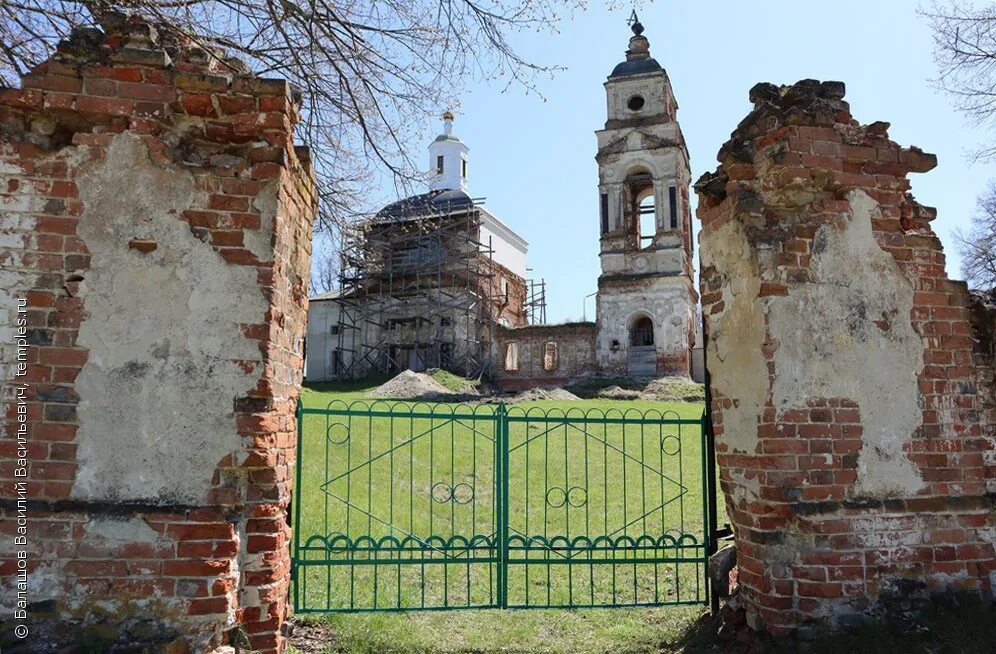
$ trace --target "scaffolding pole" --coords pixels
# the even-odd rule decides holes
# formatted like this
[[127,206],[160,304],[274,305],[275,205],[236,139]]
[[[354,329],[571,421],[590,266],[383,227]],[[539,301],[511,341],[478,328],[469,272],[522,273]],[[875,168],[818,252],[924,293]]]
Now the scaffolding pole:
[[480,240],[481,214],[475,203],[450,210],[445,205],[428,214],[376,218],[348,226],[343,233],[338,297],[339,315],[335,378],[354,379],[381,374],[392,374],[404,369],[444,368],[460,374],[475,377],[489,372],[491,336],[500,311],[493,248]]
[[527,282],[527,293],[526,300],[523,306],[526,317],[527,324],[532,325],[543,325],[547,323],[546,312],[546,286],[545,279],[535,280],[530,278]]

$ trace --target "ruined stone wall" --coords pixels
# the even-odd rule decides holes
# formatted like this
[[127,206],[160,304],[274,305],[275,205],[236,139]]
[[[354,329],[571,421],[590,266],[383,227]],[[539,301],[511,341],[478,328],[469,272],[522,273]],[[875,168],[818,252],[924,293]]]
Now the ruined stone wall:
[[286,81],[257,79],[241,67],[143,23],[112,15],[101,30],[78,30],[47,63],[25,76],[22,88],[0,91],[0,339],[3,349],[4,434],[0,444],[0,563],[5,629],[16,609],[26,610],[27,639],[13,643],[10,652],[146,646],[148,651],[205,652],[237,646],[264,652],[283,651],[289,574],[287,517],[295,442],[295,410],[301,374],[311,227],[316,202],[308,152],[293,147],[296,102]]
[[750,92],[754,108],[719,152],[720,168],[695,184],[699,197],[702,301],[708,335],[707,355],[721,484],[736,535],[740,581],[752,625],[780,634],[810,624],[846,625],[868,614],[953,589],[992,594],[996,576],[996,515],[993,508],[994,426],[991,350],[986,364],[982,333],[992,342],[992,312],[977,311],[973,327],[965,284],[946,279],[942,247],[930,225],[936,213],[912,199],[906,174],[933,169],[936,158],[915,148],[902,148],[887,137],[888,123],[862,125],[852,119],[842,83],[807,80],[786,88],[761,83]]
[[598,368],[607,374],[628,375],[628,351],[631,327],[641,316],[649,317],[653,323],[657,376],[672,375],[689,376],[691,371],[691,348],[694,344],[695,292],[691,277],[682,276],[618,279],[608,288],[601,287],[597,296],[598,330]]
[[527,318],[524,306],[527,294],[526,280],[514,273],[506,267],[492,260],[482,257],[484,261],[482,268],[483,277],[479,283],[478,292],[487,297],[491,297],[491,314],[495,322],[512,327],[527,326]]
[[[592,323],[572,323],[559,325],[541,325],[516,328],[497,327],[495,334],[492,359],[492,378],[502,389],[517,390],[549,385],[561,385],[574,378],[595,372],[597,368],[595,357],[596,325]],[[517,354],[516,369],[508,370],[509,347],[515,347]]]

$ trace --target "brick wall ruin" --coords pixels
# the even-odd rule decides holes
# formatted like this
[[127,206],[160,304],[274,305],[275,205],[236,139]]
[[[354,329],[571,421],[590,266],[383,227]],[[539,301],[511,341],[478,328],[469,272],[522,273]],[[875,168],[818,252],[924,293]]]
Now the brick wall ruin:
[[946,279],[942,246],[930,226],[936,212],[914,201],[906,174],[931,170],[936,157],[892,142],[882,121],[863,126],[851,118],[842,83],[806,80],[786,88],[760,83],[750,93],[754,108],[719,152],[720,167],[697,182],[701,222],[701,293],[708,337],[707,354],[721,483],[736,537],[740,581],[751,624],[779,634],[810,624],[845,625],[891,606],[948,591],[992,592],[996,582],[994,487],[996,480],[994,388],[992,366],[993,310],[971,297],[964,283]]
[[499,327],[494,331],[492,377],[496,384],[506,390],[520,390],[541,386],[563,385],[572,379],[588,374],[597,369],[595,358],[597,328],[595,323],[586,322],[557,325],[539,325],[514,328]]
[[131,651],[206,652],[248,647],[259,652],[282,652],[289,570],[287,513],[296,440],[295,422],[315,198],[308,152],[292,145],[297,103],[286,81],[256,78],[234,62],[142,23],[111,15],[102,30],[80,29],[45,63],[24,78],[22,88],[0,91],[0,283],[5,423],[0,448],[0,565],[5,622],[22,609],[31,633],[9,651]]

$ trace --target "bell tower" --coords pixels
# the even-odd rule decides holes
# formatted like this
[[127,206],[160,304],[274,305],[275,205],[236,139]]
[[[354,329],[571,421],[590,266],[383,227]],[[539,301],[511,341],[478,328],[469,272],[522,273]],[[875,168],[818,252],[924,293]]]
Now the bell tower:
[[468,174],[469,148],[453,132],[454,114],[447,110],[443,115],[443,132],[429,145],[431,179],[430,177],[430,190],[456,190],[467,193],[469,189]]
[[597,360],[604,372],[644,377],[689,374],[697,297],[693,282],[691,216],[689,201],[690,168],[687,150],[677,119],[677,105],[666,70],[650,55],[648,41],[634,11],[626,59],[615,67],[604,84],[607,96],[607,118],[604,129],[597,131],[599,184],[600,255],[601,273],[598,283],[598,327]]

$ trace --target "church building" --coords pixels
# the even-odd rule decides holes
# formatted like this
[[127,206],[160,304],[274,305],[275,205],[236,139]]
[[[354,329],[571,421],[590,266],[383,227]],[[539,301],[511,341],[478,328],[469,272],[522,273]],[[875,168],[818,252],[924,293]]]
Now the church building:
[[443,368],[473,378],[489,372],[492,355],[491,333],[498,327],[526,325],[526,268],[527,242],[469,194],[469,148],[453,133],[453,113],[443,114],[443,130],[428,147],[430,168],[429,191],[393,202],[369,219],[346,229],[340,254],[340,288],[310,299],[306,351],[306,380],[317,381],[391,374],[407,369]]
[[607,118],[604,129],[597,131],[599,186],[600,252],[601,274],[598,281],[597,307],[598,323],[597,364],[602,371],[640,376],[689,373],[697,296],[693,281],[691,210],[689,200],[690,171],[688,153],[677,118],[677,105],[667,73],[650,54],[643,26],[636,21],[625,60],[616,66],[606,82]]
[[431,173],[430,192],[394,202],[358,228],[343,250],[342,289],[312,300],[309,321],[307,378],[312,381],[441,366],[466,375],[484,375],[508,390],[560,383],[591,373],[633,377],[690,376],[698,300],[693,281],[691,208],[689,202],[690,169],[687,149],[677,119],[677,105],[666,70],[651,56],[643,26],[635,20],[624,61],[615,66],[605,83],[607,114],[604,128],[597,131],[598,198],[597,212],[600,240],[596,322],[544,325],[528,314],[525,241],[468,195],[469,148],[452,132],[453,114],[445,113],[443,131],[429,147]]

